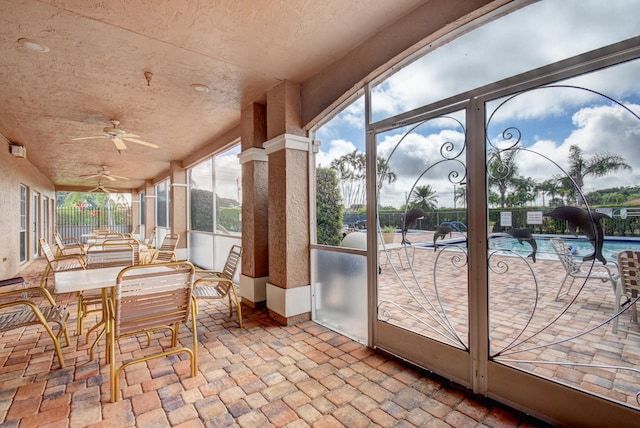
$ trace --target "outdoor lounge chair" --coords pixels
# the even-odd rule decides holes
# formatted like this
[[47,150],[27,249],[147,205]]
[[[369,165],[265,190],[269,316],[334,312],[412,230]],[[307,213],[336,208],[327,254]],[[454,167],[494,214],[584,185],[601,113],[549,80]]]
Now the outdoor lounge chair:
[[[197,303],[192,295],[194,272],[194,266],[187,262],[172,262],[174,263],[135,266],[123,269],[117,277],[117,282],[108,301],[107,340],[107,361],[110,366],[110,381],[111,401],[115,402],[120,398],[119,377],[122,371],[131,364],[187,351],[190,357],[191,367],[191,376],[195,376],[197,371],[197,338],[196,323]],[[122,337],[146,334],[150,346],[150,332],[168,329],[171,331],[171,349],[157,351],[157,346],[149,348],[157,353],[144,355],[144,349],[135,353],[135,359],[129,359],[117,366],[115,353],[116,343]],[[192,350],[178,343],[178,330],[181,323],[187,323],[190,317],[192,325]]]
[[202,270],[197,270],[193,293],[196,299],[221,299],[228,298],[229,310],[229,316],[232,316],[232,300],[235,301],[237,309],[240,328],[243,328],[241,306],[237,290],[237,285],[233,282],[233,278],[236,272],[242,252],[242,248],[237,245],[233,245],[230,250],[222,271]]
[[[565,276],[558,290],[555,300],[557,301],[569,293],[576,278],[585,279],[598,279],[604,282],[608,281],[612,284],[612,289],[615,293],[618,276],[617,272],[613,272],[606,266],[596,261],[592,262],[579,262],[574,259],[572,255],[569,247],[563,239],[559,238],[552,238],[550,242],[556,254],[563,266],[565,271]],[[562,291],[568,279],[570,279],[567,289]]]
[[72,254],[84,254],[85,249],[83,245],[79,242],[77,238],[73,237],[69,238],[62,238],[58,232],[54,232],[54,239],[56,244],[57,250],[57,256],[67,255]]
[[[86,257],[86,269],[94,269],[120,266],[124,268],[135,264],[136,256],[136,251],[133,245],[129,243],[105,243],[91,245],[87,248]],[[82,334],[84,321],[88,314],[102,311],[102,294],[101,290],[93,290],[89,291],[78,292],[77,299],[77,335]],[[90,334],[103,324],[100,322],[89,329],[86,334],[86,341],[88,341]]]
[[164,263],[178,260],[175,251],[177,247],[179,239],[179,234],[167,234],[163,239],[161,246],[157,249],[153,251],[151,258],[150,263]]
[[40,238],[39,242],[41,250],[45,257],[47,262],[40,281],[40,286],[46,288],[48,277],[51,272],[58,272],[68,270],[72,270],[85,269],[86,265],[86,262],[82,254],[74,254],[55,256],[54,255],[49,244],[44,238]]
[[[629,298],[630,300],[633,321],[637,323],[638,319],[637,308],[637,302],[640,291],[640,251],[625,250],[618,253],[618,265],[620,277],[618,287],[616,287],[616,299],[615,303],[614,314],[620,312],[621,305],[620,302],[622,298]],[[618,316],[612,321],[612,332],[616,334],[618,330],[640,335],[640,331],[631,331],[618,328],[619,321]]]
[[[25,287],[27,281],[20,277],[0,281],[0,331],[7,331],[15,328],[38,324],[42,325],[52,339],[61,368],[65,366],[64,359],[61,352],[60,337],[64,336],[66,342],[64,346],[68,346],[70,342],[66,324],[69,317],[69,313],[66,307],[57,305],[48,290],[42,287]],[[52,326],[57,327],[58,333],[54,333]],[[34,297],[40,297],[37,301]]]

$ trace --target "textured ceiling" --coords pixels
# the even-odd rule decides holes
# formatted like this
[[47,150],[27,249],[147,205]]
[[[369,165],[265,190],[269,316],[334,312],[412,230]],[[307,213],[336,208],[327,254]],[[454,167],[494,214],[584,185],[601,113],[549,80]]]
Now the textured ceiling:
[[[264,93],[285,79],[301,83],[424,1],[420,0],[164,0],[0,0],[0,132],[10,140],[27,146],[29,160],[58,186],[94,186],[97,182],[80,179],[80,175],[95,173],[104,164],[112,174],[131,177],[130,181],[106,182],[111,188],[134,188],[169,169],[169,161],[182,159],[239,125],[241,108],[252,101],[264,101]],[[99,135],[111,119],[120,120],[120,128],[160,147],[156,149],[125,141],[127,149],[119,153],[108,138],[75,141],[71,138]],[[47,53],[31,52],[17,42],[23,37],[48,46]],[[206,84],[211,90],[205,93],[197,93],[189,87],[194,83]],[[145,79],[145,71],[153,73],[150,83]]]

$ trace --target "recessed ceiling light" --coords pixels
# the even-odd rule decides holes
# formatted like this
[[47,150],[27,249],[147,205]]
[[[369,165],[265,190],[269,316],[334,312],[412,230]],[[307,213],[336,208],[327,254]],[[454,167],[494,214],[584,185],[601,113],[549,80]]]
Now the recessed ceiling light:
[[37,42],[36,41],[24,38],[20,38],[19,40],[18,38],[18,43],[23,47],[31,51],[36,52],[42,53],[50,51],[48,47]]
[[193,83],[191,86],[192,89],[197,92],[204,93],[209,91],[209,87],[203,84]]

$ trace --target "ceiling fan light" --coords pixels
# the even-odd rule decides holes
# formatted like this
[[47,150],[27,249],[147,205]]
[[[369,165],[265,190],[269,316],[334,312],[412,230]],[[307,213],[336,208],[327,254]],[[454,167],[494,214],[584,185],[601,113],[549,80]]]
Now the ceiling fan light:
[[24,38],[20,38],[19,40],[18,38],[18,43],[24,48],[34,52],[42,53],[49,52],[49,48],[46,46],[33,40]]
[[193,83],[195,84],[191,84],[191,88],[195,91],[201,93],[205,93],[209,91],[210,90],[208,86],[203,84],[197,83]]

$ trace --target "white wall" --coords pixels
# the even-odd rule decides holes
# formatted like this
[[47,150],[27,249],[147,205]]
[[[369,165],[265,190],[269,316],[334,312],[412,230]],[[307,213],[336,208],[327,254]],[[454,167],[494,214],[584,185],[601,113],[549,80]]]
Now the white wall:
[[[30,163],[27,152],[27,158],[17,158],[10,154],[8,145],[0,139],[0,280],[17,276],[22,267],[20,261],[20,241],[19,237],[20,225],[20,184],[25,185],[28,190],[27,197],[30,204],[32,196],[32,191],[36,191],[55,202],[55,188],[52,182]],[[27,235],[27,264],[32,262],[34,250],[31,246],[34,239],[30,226],[30,214],[31,208],[28,204]],[[51,223],[53,227],[55,219],[51,218]]]

